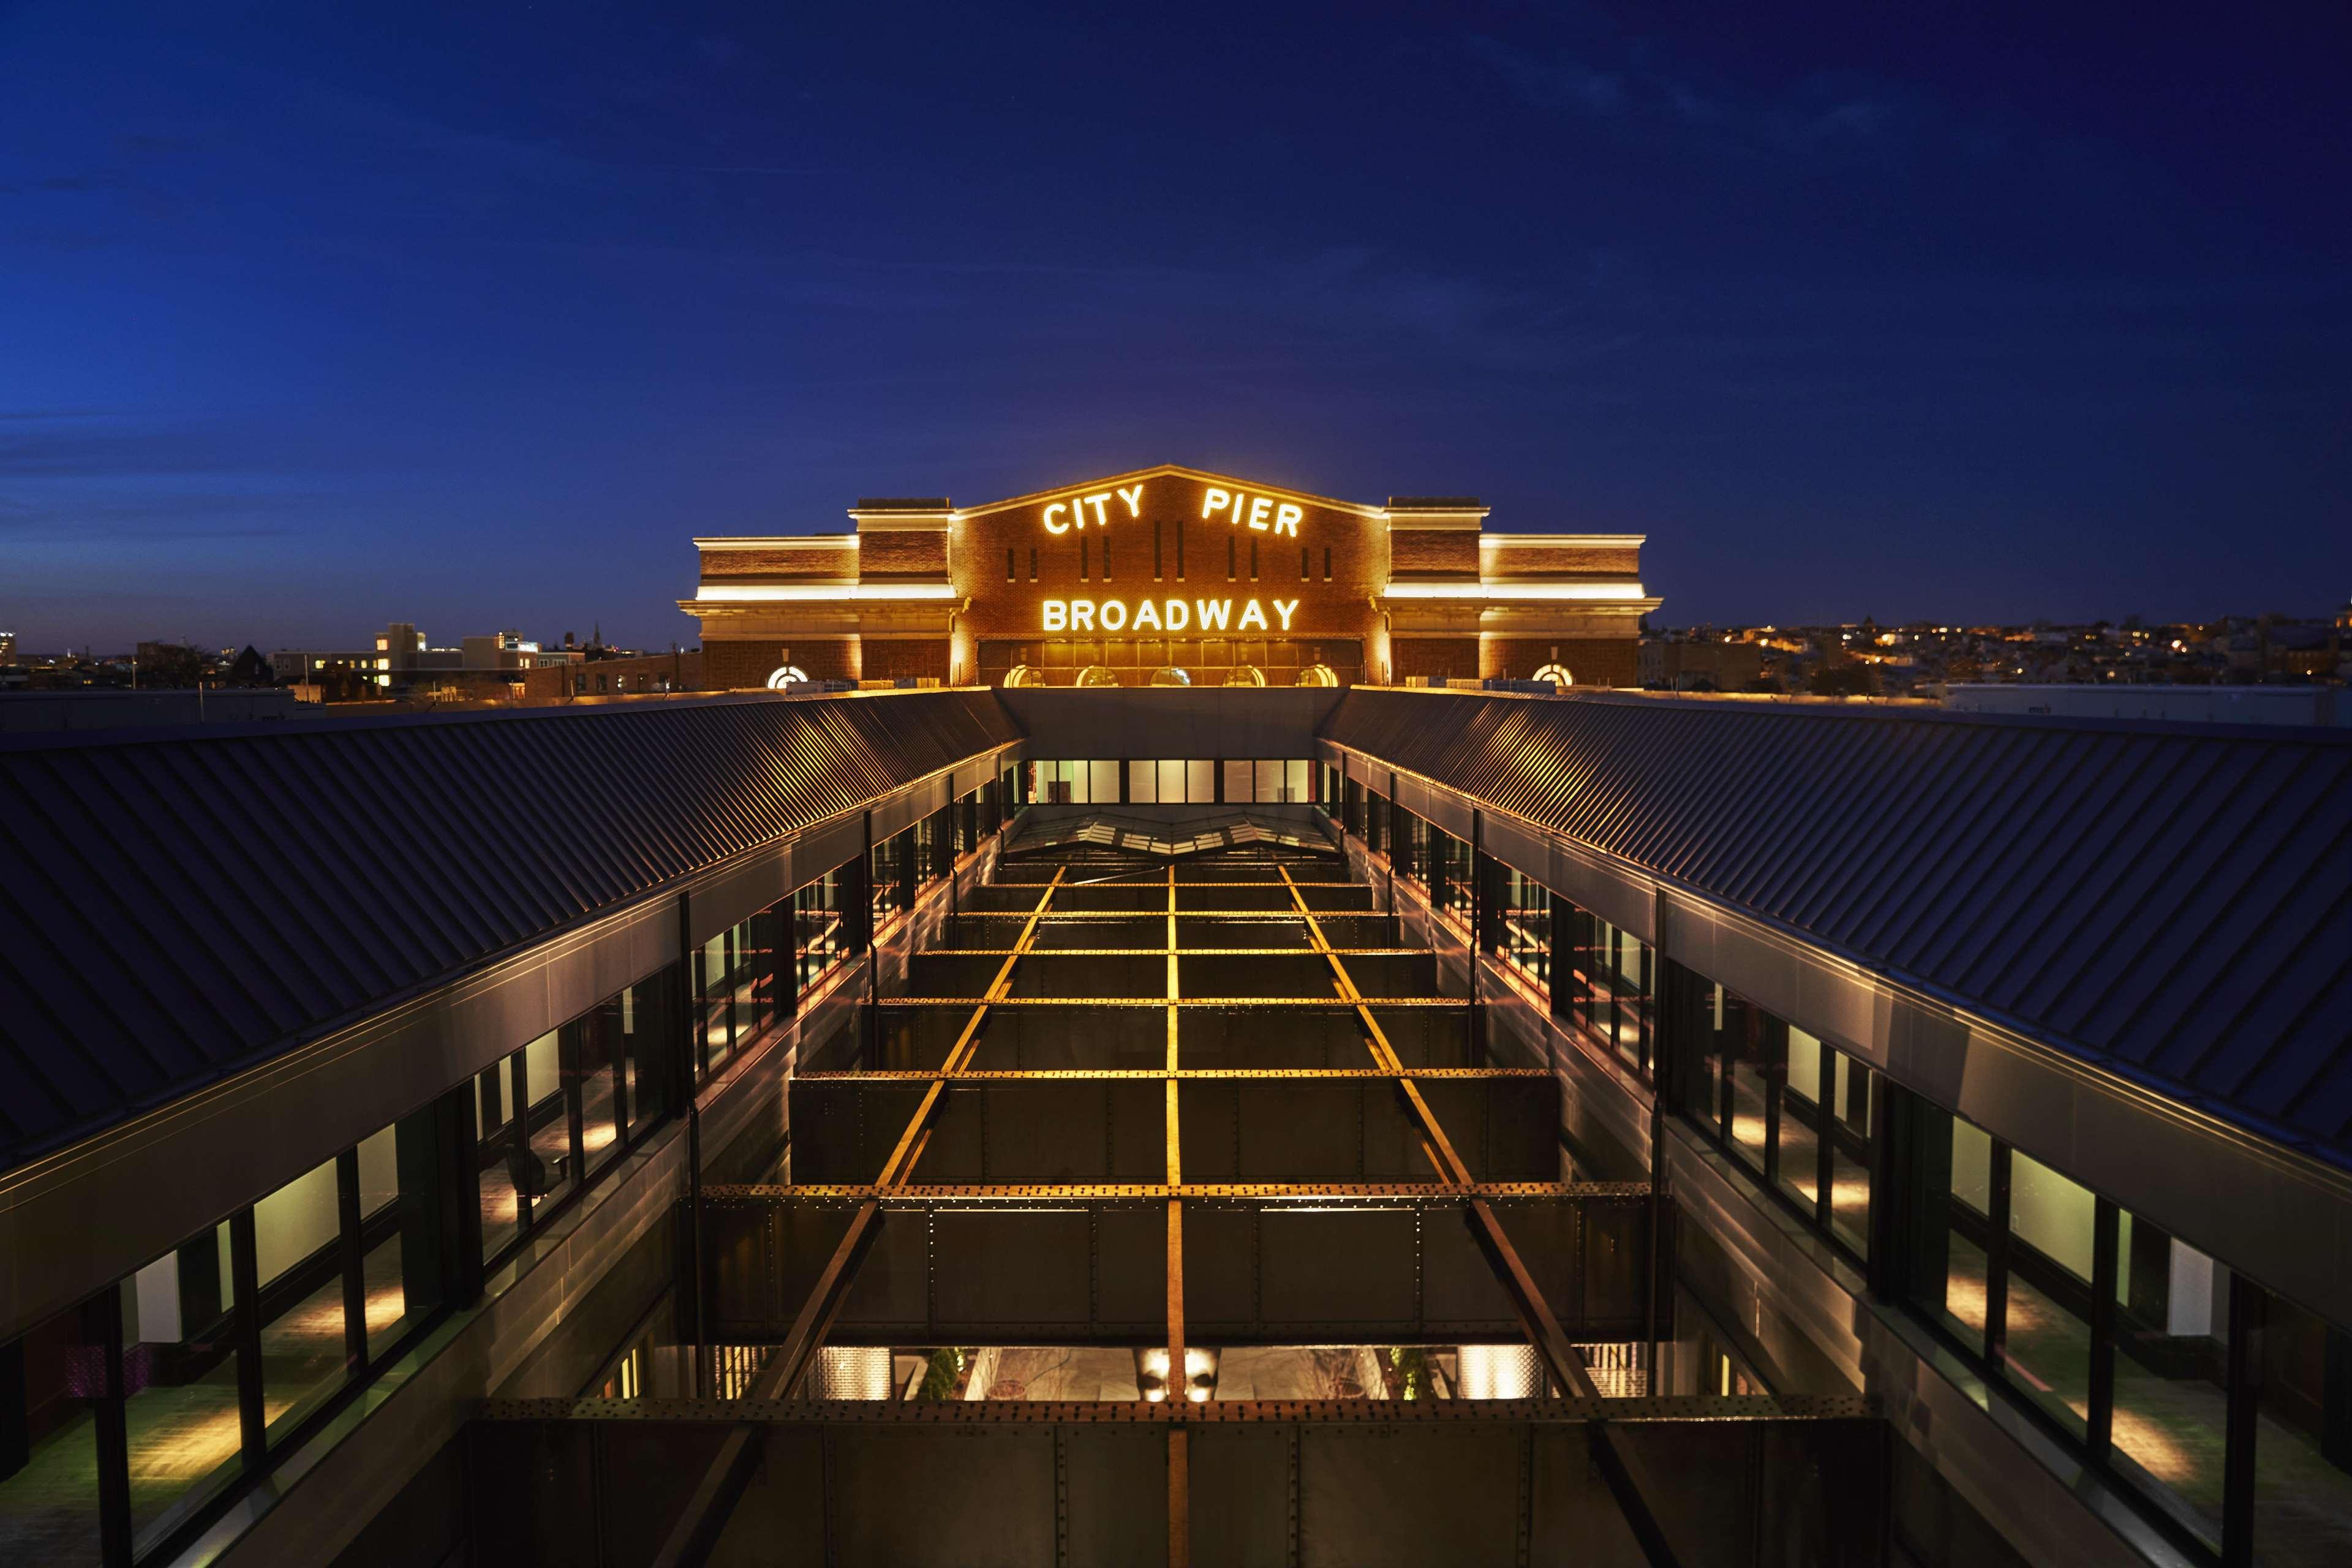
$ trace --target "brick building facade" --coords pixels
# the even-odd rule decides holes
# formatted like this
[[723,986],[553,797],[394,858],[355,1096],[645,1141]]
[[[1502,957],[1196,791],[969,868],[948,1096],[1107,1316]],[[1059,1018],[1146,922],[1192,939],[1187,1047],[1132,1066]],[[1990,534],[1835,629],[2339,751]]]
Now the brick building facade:
[[756,687],[787,666],[817,679],[934,679],[944,684],[1071,683],[1091,667],[1124,685],[1148,684],[1160,670],[1182,669],[1192,684],[1399,683],[1410,678],[1531,677],[1551,668],[1583,685],[1635,685],[1638,618],[1658,605],[1639,582],[1639,535],[1504,534],[1486,531],[1487,508],[1470,497],[1391,498],[1384,506],[1349,502],[1169,464],[975,507],[958,508],[943,498],[862,500],[851,511],[851,534],[701,539],[698,594],[679,607],[701,621],[706,678],[711,688]]

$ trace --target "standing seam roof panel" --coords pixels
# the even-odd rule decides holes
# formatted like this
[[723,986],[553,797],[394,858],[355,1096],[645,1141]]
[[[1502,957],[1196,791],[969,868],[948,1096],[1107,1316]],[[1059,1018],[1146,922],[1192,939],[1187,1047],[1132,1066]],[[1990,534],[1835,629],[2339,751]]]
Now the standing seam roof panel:
[[1322,734],[1385,765],[1434,780],[2026,1028],[2094,1062],[2125,1064],[2266,1136],[2299,1138],[2339,1163],[2352,1164],[2352,1032],[2346,1020],[2352,949],[2344,889],[2352,879],[2352,733],[2294,729],[2140,723],[1582,695],[1545,699],[1350,689],[1332,711]]
[[0,746],[0,1169],[348,1022],[400,994],[456,973],[1021,736],[987,693],[926,691],[856,697],[724,699],[652,705],[7,738]]

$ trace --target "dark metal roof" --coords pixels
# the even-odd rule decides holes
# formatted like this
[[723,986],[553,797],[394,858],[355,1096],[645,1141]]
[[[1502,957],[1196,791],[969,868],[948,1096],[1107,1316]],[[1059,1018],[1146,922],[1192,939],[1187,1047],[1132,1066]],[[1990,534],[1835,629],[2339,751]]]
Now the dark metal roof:
[[1540,699],[1354,690],[1334,710],[1324,737],[1442,783],[1904,976],[2266,1133],[2352,1163],[2352,731],[1614,698]]
[[381,1007],[392,999],[1009,741],[1020,733],[987,693],[929,691],[815,699],[753,697],[674,703],[17,737],[0,741],[0,1169]]

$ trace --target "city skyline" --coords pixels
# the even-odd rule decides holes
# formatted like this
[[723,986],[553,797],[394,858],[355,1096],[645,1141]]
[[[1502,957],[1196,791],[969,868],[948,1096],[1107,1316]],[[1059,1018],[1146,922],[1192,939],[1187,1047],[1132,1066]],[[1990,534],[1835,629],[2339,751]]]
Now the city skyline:
[[2249,17],[2221,30],[1888,17],[1749,29],[1669,17],[1479,11],[1444,26],[1398,17],[1350,30],[1276,16],[1223,30],[1114,18],[1102,30],[706,16],[655,21],[489,16],[420,29],[351,15],[110,19],[38,5],[0,18],[0,282],[11,302],[0,369],[0,616],[28,649],[181,636],[301,647],[412,616],[442,635],[591,621],[631,647],[686,641],[696,534],[833,531],[861,493],[949,494],[963,503],[1170,458],[1334,496],[1477,492],[1501,531],[1642,531],[1665,623],[2023,622],[2330,612],[2352,588],[2352,531],[2343,525],[2347,216],[2312,195],[2351,173],[2326,37]]

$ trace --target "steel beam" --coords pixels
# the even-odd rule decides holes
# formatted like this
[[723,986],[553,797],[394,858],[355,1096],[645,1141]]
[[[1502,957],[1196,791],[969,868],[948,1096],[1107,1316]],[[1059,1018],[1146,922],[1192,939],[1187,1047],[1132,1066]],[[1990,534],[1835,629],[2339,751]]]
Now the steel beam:
[[[1488,1203],[1474,1198],[1465,1211],[1479,1246],[1521,1319],[1529,1340],[1557,1388],[1577,1396],[1598,1392],[1554,1313]],[[1345,962],[1325,939],[1308,904],[1285,867],[1281,872],[1317,950],[1330,965],[1339,994],[1357,1010],[1376,1063],[1391,1069],[1400,1066],[1369,1005],[1351,980]],[[1474,1178],[1414,1083],[1400,1077],[1397,1090],[1423,1131],[1431,1161],[1446,1180],[1465,1186]]]

